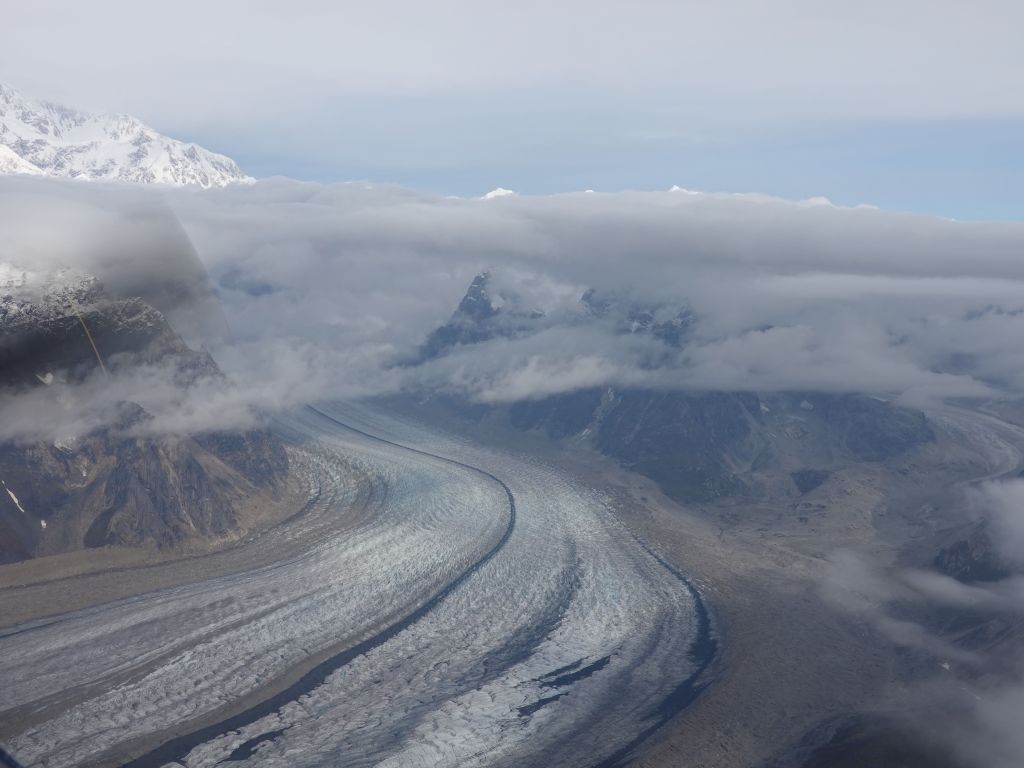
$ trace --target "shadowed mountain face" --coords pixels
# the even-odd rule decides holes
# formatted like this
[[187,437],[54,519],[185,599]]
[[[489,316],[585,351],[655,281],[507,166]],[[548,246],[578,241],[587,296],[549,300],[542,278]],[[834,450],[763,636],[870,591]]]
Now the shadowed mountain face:
[[[190,539],[222,535],[237,526],[237,505],[272,487],[288,468],[284,447],[265,430],[195,435],[155,434],[147,427],[152,417],[137,404],[123,401],[101,427],[55,439],[23,439],[0,442],[0,562],[110,544],[174,546]],[[138,298],[110,298],[95,278],[67,271],[30,280],[10,279],[0,289],[0,395],[29,398],[45,388],[56,388],[58,402],[76,402],[81,385],[102,376],[100,363],[111,378],[143,365],[157,367],[167,384],[182,391],[199,383],[228,386],[221,372],[206,350],[192,350],[167,323],[162,313]]]
[[751,491],[759,473],[788,472],[796,492],[806,493],[827,479],[831,467],[854,461],[884,461],[934,439],[924,415],[860,395],[739,393],[585,390],[565,395],[513,404],[508,413],[513,427],[541,430],[553,438],[580,436],[625,467],[656,480],[668,495],[684,501],[705,500]]
[[163,314],[138,297],[116,299],[109,296],[95,277],[62,270],[24,285],[17,278],[0,287],[0,385],[18,388],[33,387],[45,382],[47,375],[59,370],[68,382],[79,383],[99,366],[97,355],[114,366],[157,364],[173,359],[175,373],[183,377],[183,384],[204,377],[220,377],[220,371],[208,353],[190,349],[167,323]]
[[[586,388],[543,398],[524,400],[503,406],[454,405],[462,414],[477,419],[496,413],[517,429],[541,432],[555,440],[572,439],[589,445],[627,468],[654,479],[669,496],[686,501],[706,500],[755,491],[768,475],[782,475],[795,495],[806,493],[826,481],[832,468],[850,462],[882,462],[935,439],[923,414],[867,396],[852,394],[670,391],[647,389]],[[520,337],[559,324],[601,323],[618,334],[642,334],[659,341],[667,352],[685,350],[691,332],[699,321],[685,305],[644,307],[590,290],[582,293],[577,308],[556,316],[526,311],[521,302],[491,290],[488,274],[478,275],[448,322],[429,335],[416,360],[420,363],[490,339]]]

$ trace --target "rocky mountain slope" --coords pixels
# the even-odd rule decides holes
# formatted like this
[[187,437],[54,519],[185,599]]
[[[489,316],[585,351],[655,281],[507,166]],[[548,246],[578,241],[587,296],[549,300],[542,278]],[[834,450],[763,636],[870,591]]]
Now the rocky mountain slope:
[[[167,548],[189,540],[226,534],[236,526],[239,505],[272,488],[287,470],[287,458],[281,442],[264,430],[200,434],[161,434],[147,428],[152,416],[137,404],[125,401],[98,427],[64,437],[6,439],[0,447],[0,562],[96,546],[153,544]],[[56,392],[56,402],[85,410],[78,385],[98,375],[101,364],[111,378],[140,365],[158,365],[182,392],[198,383],[227,383],[209,353],[189,348],[167,323],[162,314],[137,297],[113,297],[91,276],[65,271],[52,275],[36,275],[7,266],[0,273],[0,395],[14,403],[44,389]]]
[[[826,482],[832,469],[850,462],[881,462],[933,440],[933,433],[922,413],[894,406],[877,398],[854,394],[717,392],[653,389],[586,388],[546,397],[519,401],[506,406],[472,406],[452,400],[448,405],[475,418],[500,418],[520,430],[539,431],[552,438],[587,444],[629,469],[654,479],[668,495],[683,501],[704,501],[737,494],[780,493],[797,497]],[[430,334],[413,359],[415,365],[446,355],[459,348],[484,343],[492,339],[523,337],[554,325],[602,324],[607,333],[640,335],[657,342],[666,354],[684,349],[699,320],[685,304],[648,306],[588,290],[572,305],[552,314],[532,310],[515,295],[493,288],[489,274],[477,275],[450,320]]]
[[30,98],[0,82],[0,173],[44,175],[95,180],[221,187],[231,183],[251,181],[230,158],[207,150],[196,144],[179,141],[163,135],[129,115],[91,115],[63,106]]

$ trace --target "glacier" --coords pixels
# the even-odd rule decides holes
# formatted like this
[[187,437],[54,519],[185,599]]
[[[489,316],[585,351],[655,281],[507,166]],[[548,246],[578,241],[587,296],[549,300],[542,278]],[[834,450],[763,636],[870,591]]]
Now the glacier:
[[[360,404],[332,403],[295,411],[276,424],[304,458],[299,462],[312,507],[295,525],[319,527],[312,545],[243,572],[207,579],[0,630],[0,675],[5,681],[5,718],[31,722],[9,745],[21,759],[50,768],[88,764],[201,768],[227,762],[266,766],[585,766],[618,764],[644,738],[697,695],[708,664],[709,621],[698,591],[618,521],[612,500],[580,479],[531,456],[490,448]],[[275,537],[293,537],[287,526],[263,536],[256,545],[276,548]],[[344,510],[364,510],[343,526]]]

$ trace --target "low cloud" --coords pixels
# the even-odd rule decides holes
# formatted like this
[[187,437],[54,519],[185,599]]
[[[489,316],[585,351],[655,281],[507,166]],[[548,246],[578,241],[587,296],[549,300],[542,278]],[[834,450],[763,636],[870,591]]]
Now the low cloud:
[[1024,570],[1024,479],[1014,479],[1006,481],[987,483],[972,492],[970,499],[989,523],[993,544],[1001,559],[1012,567]]
[[934,570],[891,567],[852,552],[835,553],[824,572],[819,592],[829,604],[857,618],[893,644],[931,661],[931,674],[921,674],[929,665],[917,663],[916,681],[888,694],[898,721],[932,743],[941,744],[965,765],[992,768],[1013,768],[1024,763],[1024,650],[1012,631],[1024,618],[1024,480],[992,481],[966,493],[965,504],[987,530],[996,561],[1011,574],[1001,579],[967,584]]
[[657,367],[642,364],[651,354],[597,326],[555,330],[463,348],[453,360],[429,370],[407,371],[399,386],[449,387],[482,400],[520,399],[586,386],[649,386],[705,389],[862,391],[888,395],[971,396],[1024,392],[1018,339],[1024,323],[1024,269],[1019,257],[1024,226],[966,223],[864,209],[811,206],[755,195],[699,195],[676,193],[573,194],[539,198],[511,197],[483,201],[428,197],[400,189],[304,185],[280,181],[216,193],[168,195],[168,200],[216,277],[236,269],[262,287],[258,294],[227,288],[221,293],[234,327],[255,338],[284,332],[349,352],[360,350],[360,362],[374,369],[350,368],[345,379],[375,378],[396,357],[414,348],[451,313],[474,274],[489,268],[497,281],[511,273],[524,303],[554,316],[590,288],[642,305],[689,305],[699,320],[683,353],[664,351]]
[[[0,178],[0,260],[31,269],[65,265],[92,271],[119,291],[146,284],[147,268],[165,274],[170,263],[208,272],[229,331],[219,335],[205,319],[189,341],[205,344],[254,408],[274,408],[308,400],[430,388],[493,403],[537,397],[594,386],[745,390],[853,391],[909,397],[1024,395],[1024,357],[1018,341],[1024,331],[1024,225],[968,223],[866,209],[803,204],[755,195],[664,193],[577,194],[485,200],[441,198],[396,188],[349,184],[328,186],[279,180],[220,190],[122,187],[25,178]],[[422,366],[399,366],[454,309],[474,275],[484,269],[551,320],[536,332],[460,348],[447,357]],[[608,323],[561,323],[590,288],[637,306],[688,307],[698,319],[681,350],[621,332]],[[195,313],[179,313],[174,325],[185,324]]]

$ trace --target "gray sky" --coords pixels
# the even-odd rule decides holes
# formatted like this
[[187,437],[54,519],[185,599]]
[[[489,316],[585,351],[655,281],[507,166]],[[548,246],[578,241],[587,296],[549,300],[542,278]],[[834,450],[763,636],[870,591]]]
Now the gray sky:
[[483,2],[466,0],[354,2],[156,2],[39,0],[7,5],[0,34],[0,78],[31,94],[82,107],[135,114],[165,132],[198,141],[235,157],[251,173],[330,181],[354,178],[393,181],[443,193],[478,194],[500,184],[531,192],[683,186],[720,190],[761,191],[795,197],[823,194],[845,203],[867,202],[968,217],[1020,217],[1024,201],[1018,180],[1024,165],[1024,45],[1024,4],[1007,0],[816,2],[810,0],[683,2]]

